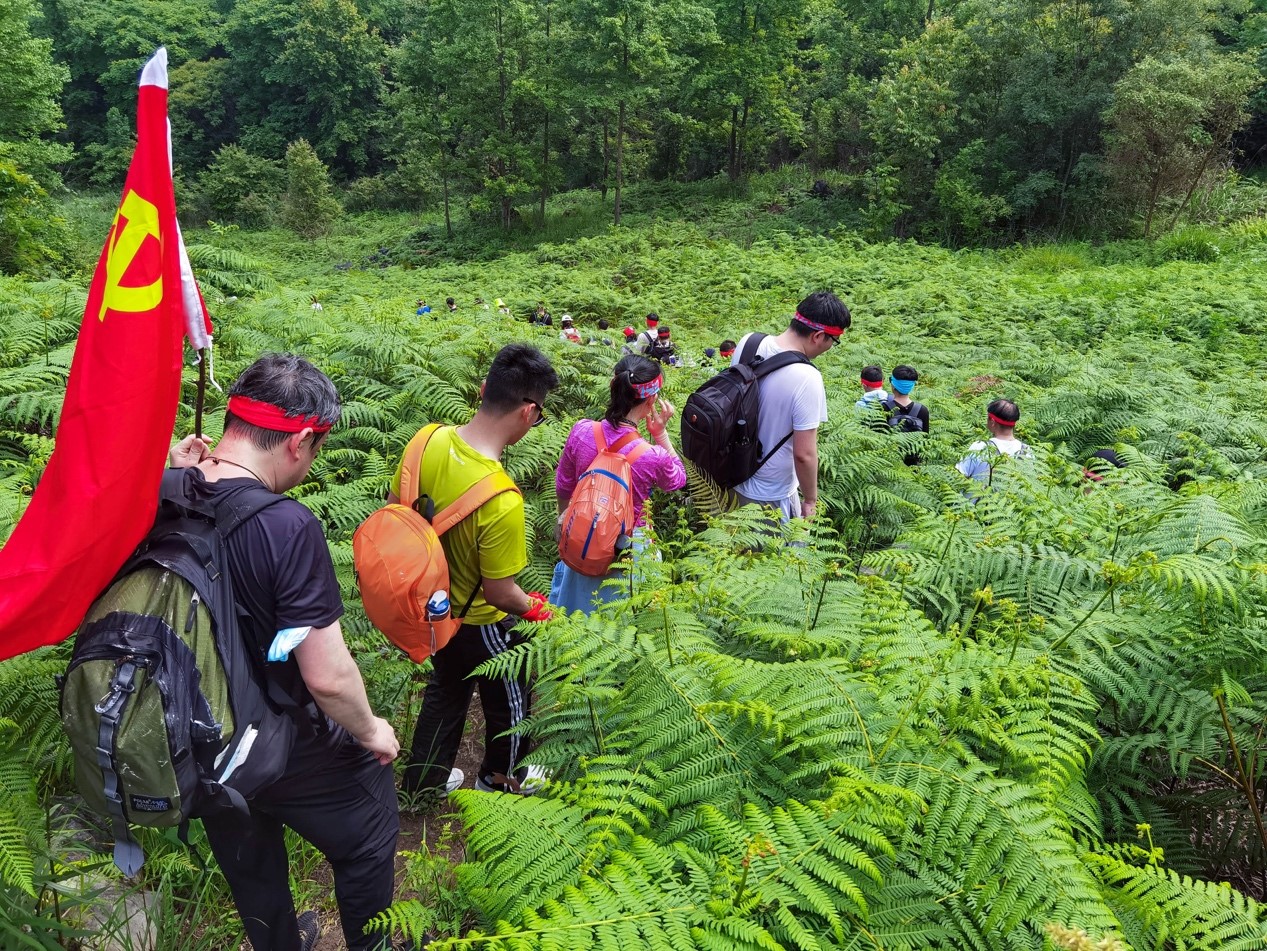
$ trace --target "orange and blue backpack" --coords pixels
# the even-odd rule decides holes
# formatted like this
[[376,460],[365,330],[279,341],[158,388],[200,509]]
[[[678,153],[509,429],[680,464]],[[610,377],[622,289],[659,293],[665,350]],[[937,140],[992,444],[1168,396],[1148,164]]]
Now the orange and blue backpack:
[[[632,464],[651,447],[634,431],[627,432],[608,445],[600,421],[592,423],[598,453],[580,478],[564,514],[559,541],[559,554],[562,561],[577,573],[591,577],[601,577],[609,572],[614,561],[631,546],[635,515],[632,488]],[[635,444],[626,455],[620,451],[636,440]]]

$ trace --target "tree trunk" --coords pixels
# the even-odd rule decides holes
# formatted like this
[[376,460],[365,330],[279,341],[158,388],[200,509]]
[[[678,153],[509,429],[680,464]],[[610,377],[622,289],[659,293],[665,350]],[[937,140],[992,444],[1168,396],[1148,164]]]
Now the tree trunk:
[[729,181],[734,182],[738,176],[738,164],[737,151],[738,135],[737,131],[738,119],[738,106],[732,106],[730,122],[730,130],[728,148],[728,159],[727,170]]
[[603,169],[601,181],[601,196],[604,203],[605,203],[608,191],[608,186],[610,170],[610,125],[608,116],[605,112],[603,119]]
[[[546,207],[549,194],[550,138],[550,106],[547,100],[544,110],[543,135],[543,157],[541,175],[541,188],[539,217],[541,226],[545,227]],[[551,4],[547,2],[546,7],[545,33],[546,47],[546,83],[552,81],[550,40],[551,34]]]
[[622,99],[618,106],[618,121],[616,151],[616,176],[614,206],[614,225],[621,225],[623,177],[623,155],[626,109],[626,102]]
[[541,178],[541,187],[539,217],[541,226],[545,225],[546,207],[549,194],[550,131],[550,114],[547,107],[544,119],[543,136],[543,160]]
[[1149,197],[1144,235],[1145,240],[1150,238],[1151,226],[1158,199],[1163,172],[1159,169],[1154,175]]
[[1191,181],[1183,200],[1173,216],[1168,230],[1173,230],[1178,223],[1181,215],[1188,205],[1205,172],[1218,150],[1215,148],[1207,149],[1201,164]]
[[453,239],[453,229],[451,220],[450,205],[449,171],[447,161],[443,166],[442,176],[444,215],[447,238]]

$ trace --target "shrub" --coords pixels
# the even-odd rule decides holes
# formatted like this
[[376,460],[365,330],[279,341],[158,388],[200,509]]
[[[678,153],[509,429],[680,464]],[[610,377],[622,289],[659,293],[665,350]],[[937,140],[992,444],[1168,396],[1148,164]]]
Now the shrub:
[[314,238],[328,232],[333,222],[343,211],[333,195],[328,170],[310,144],[305,139],[299,139],[288,147],[286,155],[287,188],[282,200],[281,220],[285,227],[306,238]]
[[38,274],[61,259],[66,236],[62,219],[54,214],[46,192],[34,179],[9,162],[0,162],[0,273],[21,273]]
[[284,182],[282,166],[276,161],[255,155],[233,143],[220,149],[207,169],[198,179],[197,190],[202,209],[209,219],[234,222],[249,228],[266,227],[272,223],[273,209],[281,194]]
[[1221,248],[1218,237],[1211,229],[1200,226],[1189,226],[1175,231],[1159,239],[1155,245],[1158,258],[1163,261],[1188,261],[1202,263],[1217,261],[1221,253]]

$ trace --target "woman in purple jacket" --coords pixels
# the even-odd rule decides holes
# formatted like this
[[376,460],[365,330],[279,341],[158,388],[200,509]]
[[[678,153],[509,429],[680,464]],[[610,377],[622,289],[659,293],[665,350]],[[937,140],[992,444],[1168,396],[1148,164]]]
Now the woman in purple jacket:
[[[685,469],[670,440],[666,425],[674,413],[673,406],[658,396],[663,383],[660,364],[644,357],[629,354],[616,364],[610,387],[610,400],[601,424],[603,435],[609,446],[631,429],[637,431],[643,421],[652,446],[631,463],[635,525],[633,549],[635,559],[646,547],[644,505],[653,487],[672,492],[682,488],[686,481]],[[597,602],[612,601],[620,595],[616,586],[603,587],[603,582],[626,569],[616,566],[604,577],[584,576],[560,562],[556,565],[549,601],[570,612],[578,610],[589,614]],[[560,514],[559,524],[580,478],[598,454],[592,421],[583,419],[575,424],[568,436],[556,474],[556,492]],[[620,451],[626,455],[642,440],[634,440]]]

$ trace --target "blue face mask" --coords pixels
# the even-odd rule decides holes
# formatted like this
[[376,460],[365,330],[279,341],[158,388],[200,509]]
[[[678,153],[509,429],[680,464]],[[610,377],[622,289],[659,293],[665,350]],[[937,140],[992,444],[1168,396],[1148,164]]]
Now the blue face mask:
[[912,391],[917,381],[913,380],[906,380],[890,377],[890,384],[893,390],[899,394],[906,395]]

